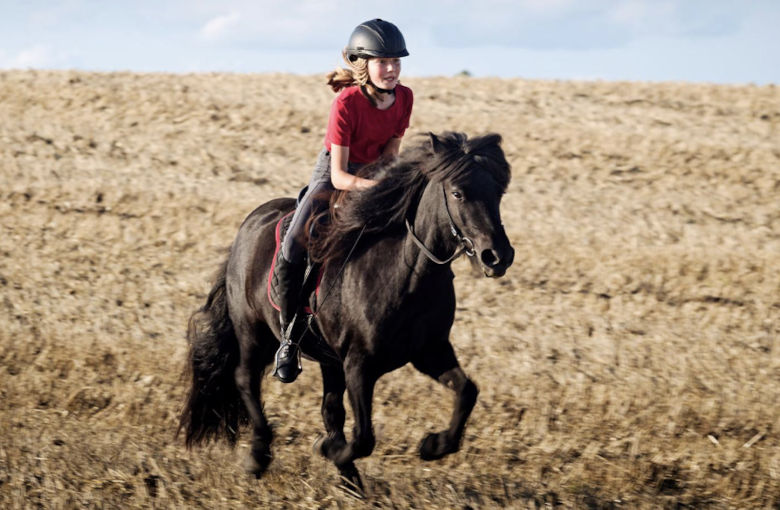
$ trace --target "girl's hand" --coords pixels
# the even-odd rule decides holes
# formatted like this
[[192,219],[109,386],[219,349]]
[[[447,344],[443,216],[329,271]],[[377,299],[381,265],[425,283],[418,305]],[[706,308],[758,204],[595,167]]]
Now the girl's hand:
[[350,191],[366,189],[376,184],[378,182],[371,179],[360,178],[347,172],[349,153],[349,147],[331,144],[331,181],[335,189]]

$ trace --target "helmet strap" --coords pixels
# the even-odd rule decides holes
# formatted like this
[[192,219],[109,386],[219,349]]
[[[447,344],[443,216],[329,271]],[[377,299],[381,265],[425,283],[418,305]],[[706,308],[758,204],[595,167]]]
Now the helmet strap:
[[377,86],[372,82],[369,79],[368,83],[370,83],[373,87],[373,88],[379,92],[387,94],[395,94],[395,89],[384,89]]
[[378,107],[376,99],[369,91],[368,86],[366,86],[370,84],[372,89],[378,92],[389,94],[395,94],[395,89],[384,89],[380,88],[375,85],[369,80],[365,85],[360,85],[360,89],[362,93],[369,101],[374,107]]

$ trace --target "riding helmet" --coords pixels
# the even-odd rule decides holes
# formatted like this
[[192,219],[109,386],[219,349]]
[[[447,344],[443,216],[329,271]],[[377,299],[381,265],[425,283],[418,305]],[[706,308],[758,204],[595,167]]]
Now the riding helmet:
[[359,58],[381,57],[386,58],[395,58],[408,56],[404,38],[400,31],[394,24],[377,18],[360,24],[355,28],[350,37],[349,42],[345,51],[348,59],[353,62]]

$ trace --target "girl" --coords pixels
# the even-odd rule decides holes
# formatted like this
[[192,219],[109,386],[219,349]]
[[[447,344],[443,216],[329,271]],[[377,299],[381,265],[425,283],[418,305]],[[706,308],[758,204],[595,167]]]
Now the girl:
[[374,185],[375,181],[358,177],[354,174],[361,166],[375,161],[381,157],[393,157],[398,154],[402,138],[409,123],[413,102],[412,90],[400,84],[401,57],[408,56],[403,36],[395,24],[379,19],[363,22],[355,28],[342,55],[350,69],[340,69],[328,74],[328,83],[334,91],[340,93],[332,104],[323,148],[319,155],[307,192],[300,200],[283,243],[277,271],[280,294],[280,317],[283,340],[276,354],[274,375],[286,383],[293,382],[301,371],[300,354],[297,342],[305,325],[298,317],[301,286],[305,269],[304,227],[309,217],[327,208],[327,200],[322,200],[335,190],[362,190]]

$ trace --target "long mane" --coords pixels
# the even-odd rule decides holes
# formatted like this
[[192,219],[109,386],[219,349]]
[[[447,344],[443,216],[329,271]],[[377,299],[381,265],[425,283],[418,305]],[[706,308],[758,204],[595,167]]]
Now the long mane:
[[426,185],[430,182],[458,182],[465,179],[476,169],[487,171],[503,192],[507,188],[510,178],[510,167],[500,146],[501,138],[499,134],[489,134],[469,139],[464,133],[446,132],[437,136],[431,133],[419,137],[423,139],[410,148],[403,151],[398,158],[390,162],[380,161],[361,169],[360,175],[379,180],[376,185],[363,191],[353,191],[335,194],[331,202],[329,221],[316,221],[309,247],[310,256],[316,261],[323,263],[343,259],[353,247],[357,238],[361,236],[361,246],[369,245],[372,238],[402,235],[405,230],[405,219],[414,217],[416,209]]

